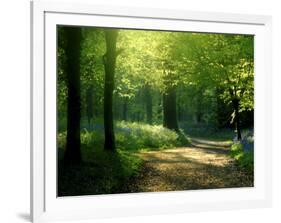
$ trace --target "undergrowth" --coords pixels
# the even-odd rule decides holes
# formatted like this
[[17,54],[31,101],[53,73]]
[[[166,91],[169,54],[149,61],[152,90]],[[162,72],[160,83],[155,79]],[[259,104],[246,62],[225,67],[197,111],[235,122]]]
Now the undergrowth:
[[252,149],[248,151],[243,150],[243,145],[241,142],[237,142],[233,144],[231,148],[231,156],[236,160],[237,160],[239,166],[245,169],[250,173],[253,173],[254,169],[254,150]]
[[[107,194],[120,193],[123,184],[131,177],[138,173],[138,171],[142,162],[140,158],[131,152],[119,150],[115,152],[106,151],[100,148],[92,148],[82,145],[82,152],[83,162],[79,165],[74,166],[64,165],[62,157],[61,156],[58,165],[59,165],[58,189],[58,196],[67,196],[88,195]],[[64,150],[59,152],[63,154]]]
[[[115,135],[116,145],[118,149],[123,150],[129,150],[156,149],[163,149],[187,145],[191,142],[185,135],[182,131],[177,132],[167,129],[160,125],[151,125],[142,123],[128,122],[121,121],[116,123],[115,130]],[[104,139],[104,133],[103,128],[92,128],[90,131],[85,128],[81,130],[81,143],[88,146],[94,147],[103,147]],[[66,139],[66,132],[62,132],[58,134],[58,146],[62,148],[64,147]]]
[[85,127],[81,131],[81,150],[83,162],[79,165],[74,166],[64,165],[63,158],[66,140],[66,132],[60,132],[58,135],[58,155],[59,159],[58,164],[58,196],[67,196],[84,195],[121,193],[123,185],[133,176],[137,174],[143,161],[137,156],[137,152],[141,150],[159,150],[183,145],[187,145],[190,141],[181,131],[177,133],[159,125],[152,125],[136,123],[121,122],[117,122],[115,129],[115,134],[117,151],[113,152],[103,150],[104,138],[103,128],[93,128],[88,131]]

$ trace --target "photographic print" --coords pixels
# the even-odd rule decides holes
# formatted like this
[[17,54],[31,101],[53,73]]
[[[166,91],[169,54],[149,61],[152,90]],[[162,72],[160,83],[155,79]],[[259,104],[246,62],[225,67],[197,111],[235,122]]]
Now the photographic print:
[[210,33],[198,33],[179,31],[146,30],[69,26],[57,25],[57,197],[106,194],[175,191],[249,187],[254,187],[254,35]]

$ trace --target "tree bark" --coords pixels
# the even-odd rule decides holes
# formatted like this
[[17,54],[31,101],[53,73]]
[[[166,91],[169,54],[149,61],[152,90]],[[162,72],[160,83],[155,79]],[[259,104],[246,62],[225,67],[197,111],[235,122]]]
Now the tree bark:
[[238,99],[233,99],[232,102],[234,110],[235,114],[234,112],[235,118],[235,126],[237,134],[237,140],[241,140],[242,137],[241,136],[240,118],[239,109],[240,103]]
[[123,100],[123,120],[126,121],[127,121],[128,106],[127,100],[129,99],[125,98]]
[[198,124],[202,122],[203,113],[202,110],[202,103],[203,95],[203,91],[200,87],[197,91],[196,98],[196,121]]
[[163,126],[170,129],[177,131],[179,130],[177,118],[176,99],[176,91],[175,87],[171,86],[170,86],[163,95]]
[[150,87],[146,85],[145,88],[145,95],[146,111],[146,120],[148,124],[152,124],[152,118],[153,114],[152,107],[152,98],[151,91]]
[[226,89],[224,89],[217,87],[216,90],[216,118],[217,126],[220,128],[226,128],[230,127],[230,118],[231,114],[233,111],[231,105],[229,107],[220,96],[224,91]]
[[157,109],[157,121],[163,119],[163,110],[162,106],[163,108],[162,103],[163,97],[160,93],[158,96],[158,100],[157,98],[158,102]]
[[105,150],[114,151],[116,150],[115,141],[114,129],[113,124],[113,111],[112,107],[113,101],[114,79],[116,60],[117,55],[116,50],[117,30],[111,29],[107,29],[106,31],[105,29],[106,49],[106,53],[104,56],[105,77],[104,92],[104,129],[105,137],[104,148]]
[[81,29],[74,27],[66,27],[65,30],[66,41],[65,52],[67,58],[66,65],[67,86],[68,90],[67,107],[67,132],[66,147],[64,159],[66,163],[73,164],[79,164],[81,161],[81,153],[80,148],[81,144],[80,137],[80,119],[81,113],[80,90],[80,55],[81,47],[80,49],[81,39]]
[[87,89],[86,96],[86,110],[88,122],[89,128],[90,126],[92,118],[93,120],[94,115],[93,106],[94,108],[93,101],[93,87],[92,85]]
[[177,105],[177,112],[178,116],[176,117],[178,117],[178,121],[181,122],[182,120],[182,107],[179,102]]

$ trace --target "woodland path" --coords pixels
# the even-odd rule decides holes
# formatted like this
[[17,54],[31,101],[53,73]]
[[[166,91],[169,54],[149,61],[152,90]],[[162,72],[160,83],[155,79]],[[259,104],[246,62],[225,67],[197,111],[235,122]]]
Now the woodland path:
[[126,187],[126,192],[144,192],[167,191],[171,191],[197,189],[226,188],[237,187],[248,187],[253,186],[253,178],[244,172],[236,166],[234,160],[228,156],[230,149],[230,143],[223,141],[215,141],[193,138],[191,146],[175,148],[159,151],[140,152],[138,155],[144,159],[144,163],[139,175],[131,180]]

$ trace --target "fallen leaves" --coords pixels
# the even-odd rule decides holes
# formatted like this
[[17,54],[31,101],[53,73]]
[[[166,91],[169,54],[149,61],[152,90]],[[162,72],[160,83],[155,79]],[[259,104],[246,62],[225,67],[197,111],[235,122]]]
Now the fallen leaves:
[[185,147],[177,148],[161,151],[140,152],[139,155],[144,160],[144,164],[138,176],[132,179],[128,183],[125,187],[126,192],[148,192],[171,191],[205,189],[244,187],[253,187],[253,176],[248,174],[238,167],[233,159],[228,156],[229,149],[226,144],[221,143],[207,142],[208,141],[200,142],[197,141],[192,147]]

